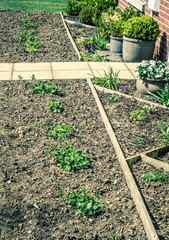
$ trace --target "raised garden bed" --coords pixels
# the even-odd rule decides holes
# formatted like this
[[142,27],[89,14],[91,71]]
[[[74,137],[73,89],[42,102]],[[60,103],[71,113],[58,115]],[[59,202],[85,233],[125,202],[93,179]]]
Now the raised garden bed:
[[[1,124],[2,128],[1,135],[1,152],[0,183],[1,189],[0,196],[1,202],[0,215],[1,237],[3,239],[29,238],[30,239],[85,239],[89,240],[98,239],[112,239],[112,234],[116,234],[117,239],[147,239],[144,229],[125,181],[124,176],[105,128],[93,97],[86,80],[59,80],[54,82],[59,88],[58,94],[50,97],[39,94],[33,94],[31,88],[25,88],[23,81],[0,81],[1,97]],[[66,141],[71,142],[78,149],[85,151],[91,160],[90,166],[85,169],[70,171],[66,171],[62,168],[57,167],[56,161],[49,153],[45,151],[45,147],[53,147],[59,142],[58,140],[46,135],[47,128],[39,127],[44,124],[55,123],[63,123],[74,128],[70,135],[61,141],[62,148]],[[87,193],[102,204],[104,212],[98,215],[92,216],[83,216],[77,213],[76,209],[66,204],[67,195],[70,192],[79,190],[80,186],[86,189]],[[48,108],[49,101],[54,99],[56,101],[61,101],[64,111],[60,113],[52,113]],[[100,198],[98,201],[94,193],[100,194]],[[22,229],[20,232],[18,224],[22,223]]]
[[[135,99],[131,99],[115,94],[113,94],[114,97],[118,98],[117,102],[112,102],[108,99],[113,95],[109,93],[98,92],[103,105],[109,118],[115,132],[118,140],[126,158],[152,149],[158,147],[162,146],[161,139],[162,141],[161,133],[155,128],[162,119],[164,125],[168,125],[169,109],[165,109],[157,107],[154,113],[146,112],[147,118],[144,120],[138,121],[130,118],[130,113],[135,110],[143,110],[147,103],[141,102]],[[138,137],[142,139],[142,144],[138,139]]]
[[[68,37],[60,15],[56,13],[42,12],[32,12],[30,16],[23,17],[36,25],[35,29],[21,29],[17,26],[21,23],[19,23],[18,18],[22,18],[26,12],[20,11],[14,11],[0,10],[0,62],[61,62],[78,61],[78,57]],[[28,32],[31,30],[34,32],[34,36],[37,34],[36,38],[39,42],[39,46],[36,50],[36,52],[26,52],[21,45],[16,37],[23,32]],[[34,40],[31,42],[35,42]]]
[[[145,163],[141,161],[137,161],[130,166],[131,171],[134,176],[139,189],[143,196],[150,214],[150,215],[159,235],[160,239],[163,239],[168,240],[169,232],[169,208],[168,210],[169,202],[169,172],[166,172],[162,169],[157,169],[151,165],[147,163]],[[150,172],[158,172],[162,174],[167,177],[167,180],[160,182],[149,182],[143,179],[143,175],[148,173]],[[162,160],[161,157],[160,160]]]

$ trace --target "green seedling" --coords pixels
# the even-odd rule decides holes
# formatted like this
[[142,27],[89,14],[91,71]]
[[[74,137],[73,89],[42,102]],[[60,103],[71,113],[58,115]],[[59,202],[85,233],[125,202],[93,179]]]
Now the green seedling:
[[67,85],[67,83],[63,82],[62,84],[65,88]]
[[139,137],[135,137],[134,142],[134,143],[145,144],[145,142],[143,138]]
[[144,106],[143,108],[145,112],[147,112],[151,114],[155,113],[156,111],[157,113],[157,109],[155,107],[151,106]]
[[59,193],[59,197],[62,197],[64,194],[64,188],[60,190]]
[[32,40],[34,41],[30,40],[28,41],[24,44],[23,49],[24,50],[27,52],[31,53],[32,52],[36,52],[39,46],[39,41],[37,40]]
[[166,84],[165,85],[164,89],[159,89],[157,92],[157,94],[154,94],[148,91],[147,91],[150,96],[151,94],[151,97],[153,97],[161,102],[164,106],[169,107],[169,85],[168,83]]
[[104,55],[101,55],[96,52],[92,52],[84,51],[86,52],[82,52],[80,53],[81,57],[82,62],[83,61],[87,61],[100,62],[105,62],[106,59]]
[[74,23],[72,26],[74,27],[83,28],[85,27],[81,24],[79,23]]
[[163,123],[163,121],[160,121],[160,125],[159,123],[155,128],[159,130],[160,132],[161,130],[162,136],[163,138],[162,143],[168,146],[169,146],[169,128],[166,127]]
[[119,102],[120,100],[120,99],[114,96],[109,97],[107,99],[111,102]]
[[167,180],[167,177],[164,175],[158,172],[150,172],[148,173],[143,175],[140,177],[149,182],[162,182]]
[[36,26],[37,25],[29,20],[30,19],[25,18],[25,16],[21,17],[23,18],[18,19],[19,24],[18,27],[19,29],[26,28],[26,29],[35,28]]
[[48,107],[50,111],[54,112],[55,114],[57,112],[58,113],[62,112],[64,110],[62,106],[61,107],[61,102],[60,101],[56,102],[53,100],[52,99],[49,103]]
[[133,119],[134,121],[139,120],[137,121],[144,120],[145,120],[147,116],[146,115],[144,110],[135,110],[131,112],[130,115],[130,119]]
[[118,72],[114,72],[114,71],[110,66],[108,74],[104,69],[104,76],[102,77],[100,73],[100,77],[94,77],[93,79],[93,83],[97,85],[97,84],[106,88],[116,90],[116,92],[119,88],[121,81],[118,76],[119,74],[119,70]]
[[117,239],[116,238],[116,234],[114,232],[111,237],[112,237],[113,240]]
[[57,166],[62,168],[66,171],[68,171],[81,168],[83,169],[88,167],[87,166],[90,164],[90,158],[86,156],[86,153],[82,151],[75,151],[71,145],[67,143],[67,145],[66,149],[62,149],[57,146],[55,148],[51,156],[55,158],[57,162]]
[[36,83],[35,83],[32,88],[33,89],[33,93],[35,94],[44,93],[42,94],[47,94],[49,96],[53,94],[56,94],[58,90],[58,87],[55,85],[53,85],[53,82],[51,82],[47,83],[47,84],[41,81]]
[[81,236],[83,235],[83,230],[79,230],[78,234]]
[[76,192],[69,193],[67,199],[66,204],[74,206],[77,210],[77,212],[83,215],[83,216],[86,215],[88,216],[98,214],[103,212],[103,209],[101,208],[101,204],[100,202],[96,202],[92,197],[92,196],[86,194],[86,190],[81,188],[80,189],[80,190]]
[[70,131],[74,129],[73,127],[69,127],[64,124],[51,124],[48,129],[46,133],[48,137],[49,136],[56,138],[60,137],[59,138],[59,140],[63,140],[62,139],[69,136],[70,132]]

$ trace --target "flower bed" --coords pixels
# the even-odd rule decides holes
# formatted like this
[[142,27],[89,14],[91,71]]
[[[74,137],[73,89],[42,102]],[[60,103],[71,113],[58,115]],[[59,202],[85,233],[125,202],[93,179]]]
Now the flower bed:
[[[116,237],[120,239],[147,239],[143,227],[128,189],[121,169],[113,148],[88,85],[85,80],[66,80],[68,81],[59,80],[52,83],[58,85],[58,90],[56,95],[49,95],[49,87],[46,95],[33,93],[31,88],[27,82],[26,89],[23,81],[1,81],[1,111],[3,112],[1,120],[2,130],[1,140],[2,152],[0,175],[1,194],[0,199],[3,206],[0,210],[1,234],[2,239],[30,238],[53,239],[80,239],[85,238],[89,240],[98,239],[111,239],[112,234],[116,234]],[[66,141],[70,142],[79,150],[86,152],[92,163],[85,169],[77,169],[70,171],[66,171],[62,168],[57,166],[56,158],[50,156],[50,153],[44,149],[53,147],[60,142],[63,148]],[[75,207],[66,204],[68,193],[79,191],[80,186],[86,189],[86,193],[92,196],[96,201],[100,202],[104,211],[97,215],[91,216],[83,216],[76,211]],[[74,128],[67,137],[61,140],[51,137],[50,127],[51,123],[59,124],[61,123]],[[48,107],[50,100],[60,101],[64,110],[59,113],[52,112]],[[22,231],[19,231],[18,226],[22,222]],[[49,128],[42,128],[45,124]],[[36,87],[33,91],[37,91]]]
[[[78,57],[68,37],[62,21],[60,15],[55,13],[43,12],[33,12],[29,15],[25,12],[0,10],[0,44],[1,48],[0,55],[0,62],[55,62],[78,61]],[[34,26],[30,27],[32,23]]]

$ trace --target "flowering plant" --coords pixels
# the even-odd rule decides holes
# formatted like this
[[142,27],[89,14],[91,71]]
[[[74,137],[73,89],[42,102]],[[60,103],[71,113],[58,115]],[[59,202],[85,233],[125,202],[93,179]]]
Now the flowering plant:
[[153,80],[154,79],[158,79],[169,80],[169,67],[165,65],[162,61],[156,61],[152,60],[148,61],[144,60],[140,63],[139,63],[136,69],[136,75],[142,79],[143,80],[147,79],[148,78]]

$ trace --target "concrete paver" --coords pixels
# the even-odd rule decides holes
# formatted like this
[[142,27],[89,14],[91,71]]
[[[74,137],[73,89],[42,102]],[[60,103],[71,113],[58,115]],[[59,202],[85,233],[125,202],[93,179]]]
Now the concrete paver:
[[12,78],[12,80],[19,80],[18,77],[19,75],[23,77],[24,80],[31,80],[31,76],[34,74],[36,78],[36,79],[43,80],[48,80],[52,79],[52,75],[51,71],[31,71],[27,72],[17,71],[18,72],[14,72]]
[[0,63],[0,72],[11,72],[12,71],[13,63]]
[[22,72],[26,71],[24,72],[35,71],[49,71],[51,70],[50,63],[15,63],[14,66],[14,73],[16,70],[16,72],[20,71]]
[[[33,73],[37,79],[41,80],[60,79],[76,79],[83,78],[92,77],[92,71],[95,76],[100,76],[99,73],[103,76],[104,74],[104,70],[108,73],[111,66],[115,72],[119,71],[119,78],[124,79],[135,79],[136,75],[135,70],[138,63],[111,62],[55,62],[47,63],[0,63],[0,80],[18,80],[18,76],[20,75],[26,80],[30,80]],[[11,77],[12,74],[12,79]]]
[[92,76],[91,71],[89,70],[66,70],[66,71],[64,70],[62,71],[53,71],[54,79],[83,79],[89,77],[87,76]]
[[79,63],[75,62],[55,62],[51,63],[51,64],[53,71],[64,70],[89,70],[89,66],[88,66],[87,62],[77,62]]
[[2,72],[1,70],[0,75],[0,80],[11,80],[11,72]]

